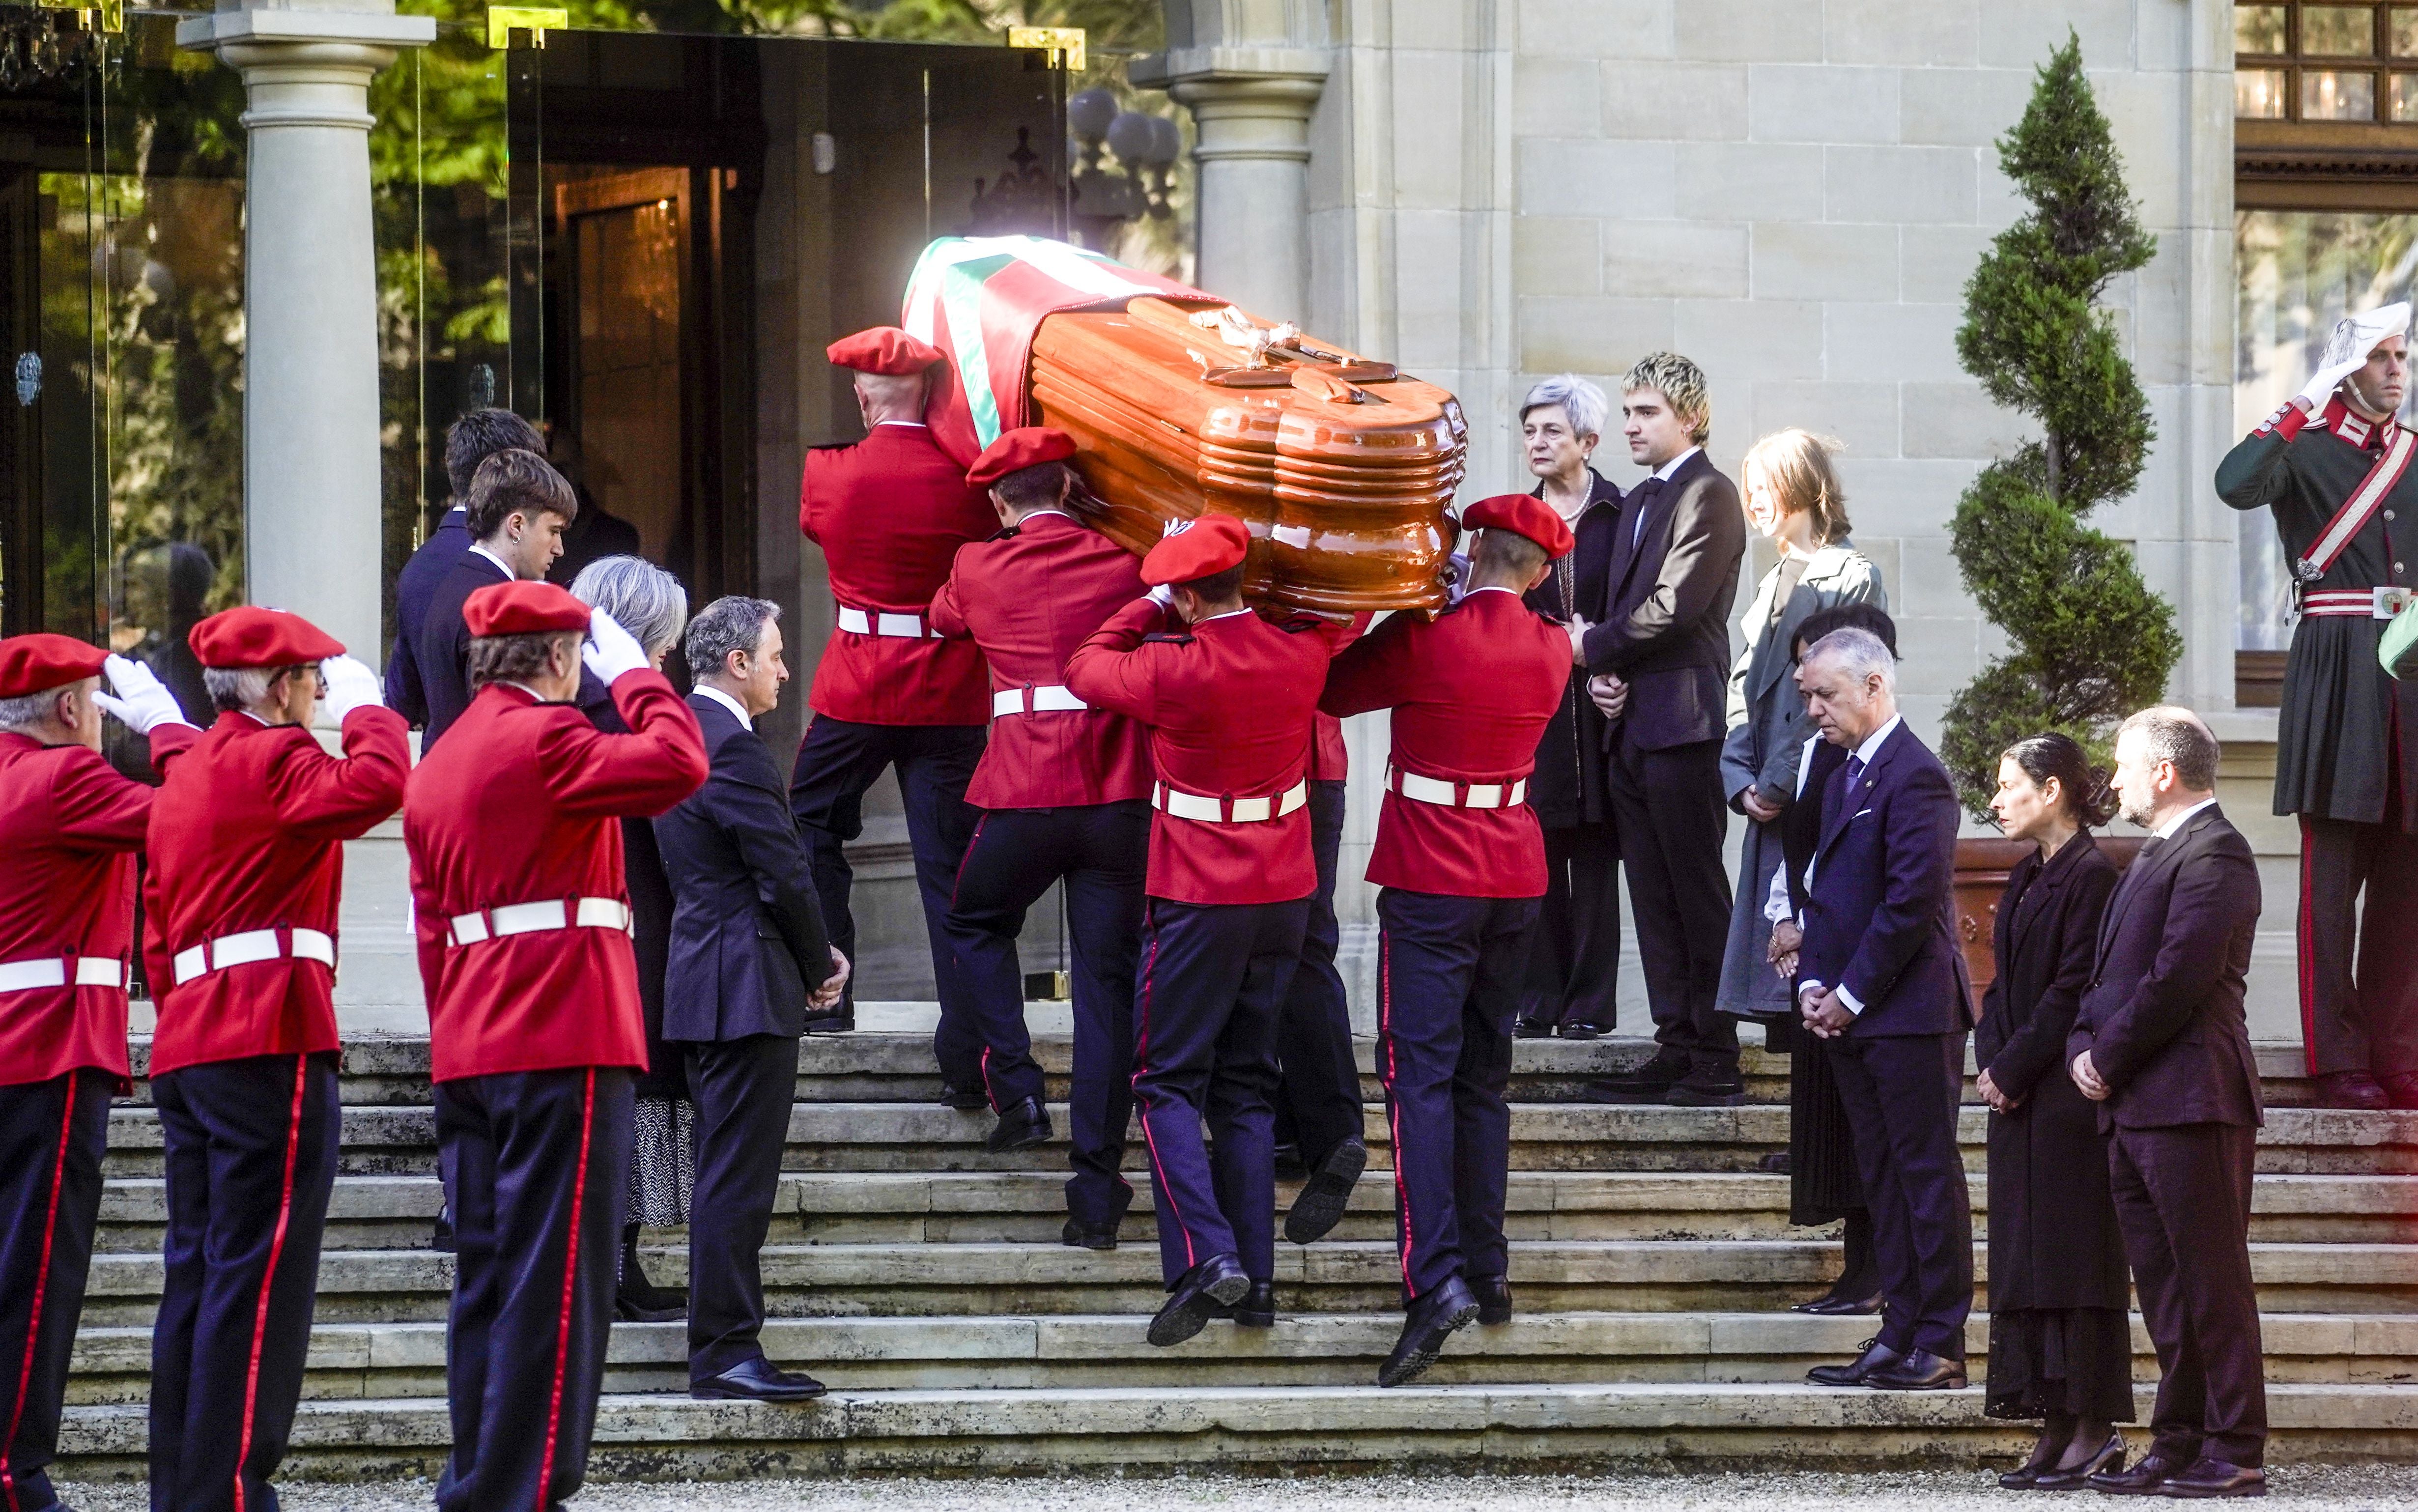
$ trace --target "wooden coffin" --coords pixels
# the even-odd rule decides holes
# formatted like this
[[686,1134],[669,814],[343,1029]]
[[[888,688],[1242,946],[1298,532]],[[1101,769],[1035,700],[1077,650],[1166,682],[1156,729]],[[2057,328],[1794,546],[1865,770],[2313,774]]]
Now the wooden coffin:
[[1123,311],[1055,313],[1044,318],[1032,344],[1033,421],[1069,431],[1081,449],[1075,466],[1108,511],[1099,527],[1138,554],[1163,536],[1165,523],[1217,512],[1244,519],[1254,536],[1245,591],[1258,604],[1327,611],[1438,608],[1446,602],[1441,575],[1457,532],[1445,511],[1462,477],[1468,428],[1454,397],[1441,389],[1216,304],[1140,297]]

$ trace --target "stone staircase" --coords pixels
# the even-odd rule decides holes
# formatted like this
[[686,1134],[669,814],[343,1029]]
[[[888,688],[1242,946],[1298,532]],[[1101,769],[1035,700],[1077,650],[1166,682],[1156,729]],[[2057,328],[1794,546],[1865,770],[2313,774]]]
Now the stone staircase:
[[[1172,1351],[1147,1347],[1142,1328],[1161,1298],[1145,1168],[1120,1250],[1101,1255],[1060,1246],[1064,1142],[1004,1157],[981,1150],[989,1115],[943,1109],[925,1034],[894,1030],[807,1040],[764,1274],[773,1314],[767,1351],[831,1382],[832,1397],[800,1408],[687,1400],[681,1325],[617,1325],[590,1474],[602,1478],[1221,1465],[1240,1469],[1492,1463],[1541,1469],[1612,1461],[1963,1463],[2028,1443],[2027,1431],[1982,1417],[1981,1391],[1898,1397],[1807,1387],[1806,1367],[1852,1353],[1871,1323],[1787,1313],[1836,1272],[1836,1236],[1787,1225],[1787,1179],[1758,1168],[1786,1139],[1785,1061],[1748,1050],[1752,1105],[1733,1109],[1618,1108],[1578,1100],[1584,1080],[1644,1053],[1635,1042],[1524,1042],[1517,1047],[1509,1222],[1519,1316],[1507,1327],[1466,1329],[1416,1386],[1382,1392],[1370,1383],[1399,1326],[1388,1151],[1373,1077],[1364,1077],[1372,1168],[1334,1236],[1308,1249],[1278,1244],[1277,1327],[1260,1332],[1220,1323]],[[2262,1057],[2274,1108],[2261,1142],[2253,1244],[2267,1333],[2276,1459],[2418,1459],[2418,1114],[2356,1114],[2303,1108],[2296,1053]],[[424,1040],[398,1037],[357,1042],[345,1054],[343,1165],[331,1210],[305,1398],[286,1474],[315,1478],[436,1474],[445,1457],[444,1326],[451,1258],[426,1247],[438,1199]],[[61,1447],[76,1478],[139,1476],[163,1203],[156,1121],[139,1091],[114,1113],[100,1231]],[[685,1267],[681,1233],[648,1231],[650,1275],[677,1284]],[[1982,1110],[1968,1106],[1963,1127],[1981,1233]],[[1065,1038],[1045,1033],[1036,1046],[1054,1096],[1064,1096]],[[2155,1361],[2135,1325],[2143,1421]],[[1968,1338],[1979,1371],[1987,1323],[1977,1312]],[[912,1024],[916,1015],[871,1012],[860,1020]]]

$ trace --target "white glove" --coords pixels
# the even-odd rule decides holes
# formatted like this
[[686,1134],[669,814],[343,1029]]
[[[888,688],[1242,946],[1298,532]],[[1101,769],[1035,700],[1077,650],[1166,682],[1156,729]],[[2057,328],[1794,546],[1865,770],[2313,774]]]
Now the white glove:
[[2340,318],[2333,329],[2311,379],[2296,398],[2313,414],[2321,412],[2344,378],[2363,368],[2377,345],[2389,335],[2408,330],[2411,313],[2407,302]]
[[1162,584],[1151,588],[1145,596],[1148,601],[1165,609],[1172,610],[1174,603],[1173,590],[1171,585]]
[[1448,605],[1457,605],[1466,594],[1471,570],[1471,560],[1465,553],[1456,551],[1449,556],[1446,577]]
[[190,725],[176,700],[147,667],[129,658],[113,654],[105,659],[105,672],[110,685],[116,690],[116,696],[96,691],[93,699],[106,712],[143,735],[162,725]]
[[360,708],[378,706],[383,703],[383,691],[377,676],[363,664],[348,655],[340,655],[324,660],[320,666],[325,684],[324,700],[329,717],[339,725],[350,712]]
[[608,686],[627,672],[651,667],[652,661],[639,642],[601,607],[591,608],[588,642],[583,648],[583,661]]

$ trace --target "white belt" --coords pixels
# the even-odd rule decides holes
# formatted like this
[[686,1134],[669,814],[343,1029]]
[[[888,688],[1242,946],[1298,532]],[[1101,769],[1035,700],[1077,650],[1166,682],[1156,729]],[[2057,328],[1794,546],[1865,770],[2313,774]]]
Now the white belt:
[[991,710],[994,717],[1048,711],[1074,711],[1086,710],[1090,707],[1064,686],[1051,685],[1004,689],[993,693]]
[[630,932],[632,922],[631,908],[618,898],[580,897],[571,901],[559,898],[505,906],[451,917],[449,943],[459,947],[513,935],[574,927],[600,927]]
[[1521,779],[1507,786],[1497,784],[1457,784],[1401,771],[1388,765],[1389,787],[1398,794],[1418,802],[1444,806],[1491,809],[1520,805],[1525,799],[1525,778]]
[[127,964],[114,957],[88,956],[33,959],[0,963],[0,992],[67,986],[71,974],[76,986],[107,986],[125,990],[129,981]]
[[2371,588],[2352,589],[2314,589],[2303,592],[2299,613],[2303,617],[2344,617],[2391,620],[2412,602],[2412,589],[2395,586],[2383,586]]
[[1176,817],[1210,823],[1261,822],[1289,815],[1304,806],[1308,799],[1306,779],[1276,798],[1263,797],[1227,800],[1180,791],[1161,783],[1154,785],[1152,806]]
[[261,929],[224,936],[177,953],[172,960],[176,985],[181,985],[212,971],[258,961],[277,959],[288,955],[296,958],[316,960],[333,969],[336,964],[335,939],[329,934],[298,926],[283,937],[278,929]]
[[914,639],[927,638],[927,631],[922,616],[912,613],[869,612],[865,609],[843,605],[837,608],[836,623],[840,630],[855,634]]

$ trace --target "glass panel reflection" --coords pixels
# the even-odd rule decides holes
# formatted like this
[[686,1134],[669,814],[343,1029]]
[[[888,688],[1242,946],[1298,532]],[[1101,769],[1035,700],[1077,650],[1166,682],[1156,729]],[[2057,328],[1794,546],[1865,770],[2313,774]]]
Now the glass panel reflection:
[[2325,6],[2304,5],[2301,10],[2300,52],[2306,56],[2351,57],[2371,55],[2375,48],[2375,10],[2371,6]]
[[2374,74],[2328,70],[2304,70],[2301,77],[2301,114],[2303,120],[2369,120],[2374,118]]
[[2237,5],[2234,12],[2237,54],[2282,54],[2288,52],[2288,7],[2278,4],[2264,5]]
[[2236,73],[2236,117],[2247,119],[2282,119],[2286,117],[2287,76],[2285,69],[2238,69]]

